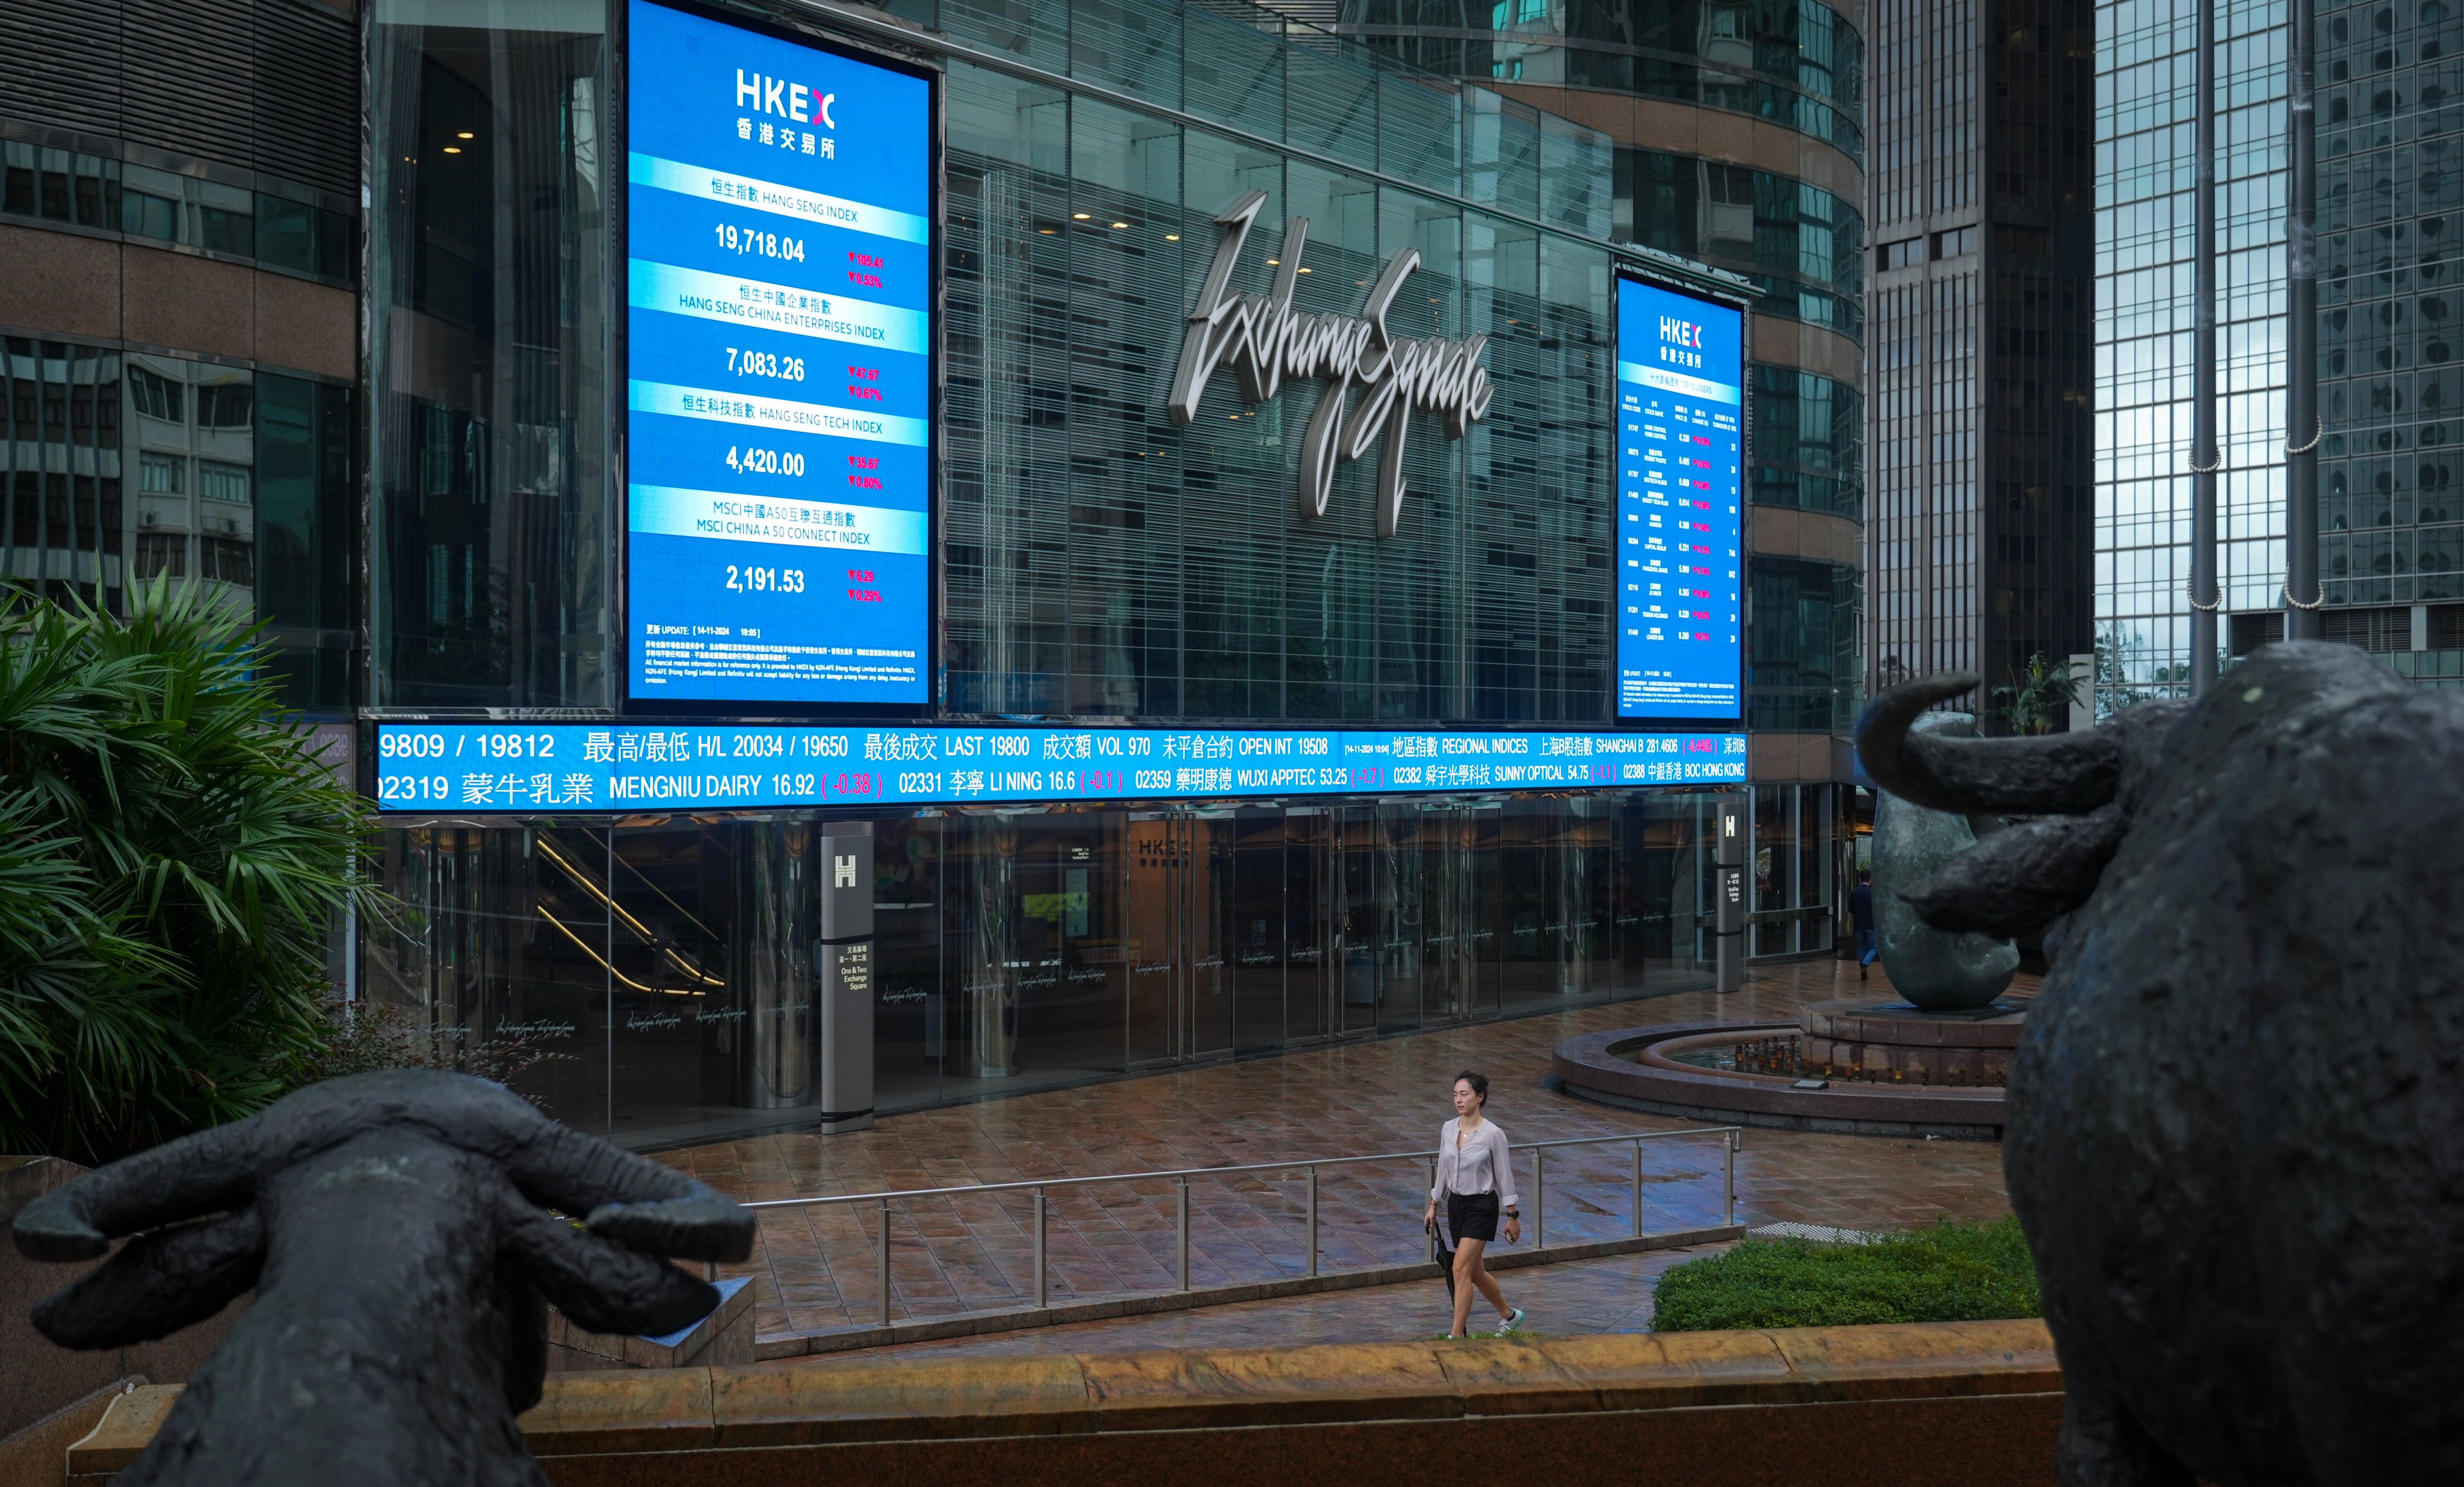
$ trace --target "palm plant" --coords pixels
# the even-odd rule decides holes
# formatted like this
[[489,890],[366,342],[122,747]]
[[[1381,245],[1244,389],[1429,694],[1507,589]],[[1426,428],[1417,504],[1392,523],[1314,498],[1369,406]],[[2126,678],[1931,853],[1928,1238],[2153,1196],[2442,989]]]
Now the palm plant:
[[2042,734],[2065,719],[2079,699],[2078,684],[2065,662],[2051,661],[2042,651],[2032,655],[2019,685],[1994,688],[1994,695],[2011,699],[1993,711],[2016,733],[2024,735]]
[[100,1162],[258,1109],[307,1075],[319,1056],[327,936],[338,913],[370,893],[358,868],[369,819],[358,797],[336,782],[295,720],[281,712],[256,629],[195,588],[160,579],[134,592],[126,621],[14,592],[0,614],[0,1148]]

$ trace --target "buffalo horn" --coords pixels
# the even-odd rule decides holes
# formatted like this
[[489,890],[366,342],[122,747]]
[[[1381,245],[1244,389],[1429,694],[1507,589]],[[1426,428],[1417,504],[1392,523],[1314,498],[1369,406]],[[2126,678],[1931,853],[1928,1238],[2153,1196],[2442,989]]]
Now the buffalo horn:
[[1948,673],[1903,684],[1877,694],[1865,708],[1855,729],[1856,749],[1867,776],[1881,788],[1917,806],[1958,813],[2082,814],[2109,802],[2118,789],[2123,760],[2115,740],[2102,731],[2033,737],[1949,738],[1914,733],[1911,726],[1928,708],[1972,689],[1980,680],[1974,673]]

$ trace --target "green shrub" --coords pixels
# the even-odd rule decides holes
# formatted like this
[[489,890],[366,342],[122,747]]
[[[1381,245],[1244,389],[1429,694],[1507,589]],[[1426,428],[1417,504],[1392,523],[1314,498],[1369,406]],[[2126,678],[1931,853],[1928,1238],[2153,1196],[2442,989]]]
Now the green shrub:
[[2039,1316],[2038,1287],[2033,1262],[2015,1215],[1988,1223],[1942,1222],[1931,1227],[1889,1235],[1873,1243],[1830,1245],[1793,1239],[1744,1240],[1727,1253],[1673,1266],[1661,1277],[1657,1291],[1655,1330],[1677,1331],[2005,1319]]
[[67,608],[18,590],[0,590],[0,1150],[55,1154],[96,1164],[256,1110],[311,1074],[322,1051],[326,937],[339,910],[367,893],[358,866],[368,814],[310,751],[306,733],[281,713],[255,630],[194,588],[159,581],[133,592],[127,620]]

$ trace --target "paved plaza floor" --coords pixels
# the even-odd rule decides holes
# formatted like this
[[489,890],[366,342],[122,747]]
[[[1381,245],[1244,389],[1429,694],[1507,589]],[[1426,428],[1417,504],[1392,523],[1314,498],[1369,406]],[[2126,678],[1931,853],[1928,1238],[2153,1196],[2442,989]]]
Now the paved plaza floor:
[[[1479,1068],[1493,1081],[1488,1111],[1514,1142],[1680,1129],[1691,1124],[1592,1104],[1547,1087],[1551,1050],[1567,1037],[1622,1026],[1698,1020],[1788,1020],[1807,1001],[1889,990],[1879,968],[1861,984],[1852,962],[1818,960],[1758,970],[1738,994],[1692,993],[1294,1052],[1281,1056],[888,1117],[869,1131],[835,1136],[790,1132],[668,1152],[660,1156],[741,1199],[756,1200],[1431,1149],[1450,1110],[1446,1094],[1457,1069]],[[1736,1169],[1739,1220],[1749,1226],[1784,1220],[1874,1230],[2007,1212],[1998,1144],[1748,1129]],[[891,1227],[893,1317],[904,1320],[1033,1303],[1032,1200],[1021,1192],[900,1204]],[[1409,1335],[1440,1328],[1433,1281],[1083,1324],[913,1347],[1029,1348],[1089,1345],[1064,1338],[1102,1337],[1106,1346]],[[877,1212],[867,1206],[767,1210],[752,1261],[728,1271],[756,1277],[758,1330],[764,1335],[866,1325],[878,1319]],[[1053,1192],[1048,1216],[1049,1296],[1055,1302],[1174,1287],[1177,1279],[1177,1191],[1155,1181]],[[1199,1181],[1191,1185],[1191,1284],[1204,1286],[1292,1276],[1305,1271],[1306,1179],[1297,1171]],[[1419,1223],[1428,1179],[1424,1163],[1331,1169],[1321,1181],[1321,1265],[1332,1269],[1426,1258]],[[1519,1270],[1507,1279],[1529,1311],[1558,1319],[1554,1330],[1620,1330],[1648,1324],[1648,1278],[1686,1256],[1657,1252]],[[1623,1236],[1631,1227],[1631,1148],[1603,1148],[1549,1161],[1546,1218],[1551,1243]],[[1682,1137],[1646,1145],[1645,1227],[1663,1231],[1718,1223],[1723,1203],[1719,1141]],[[1529,1157],[1518,1164],[1527,1218],[1532,1206]]]
[[[988,1353],[1092,1352],[1160,1348],[1248,1347],[1404,1341],[1442,1336],[1451,1324],[1451,1304],[1441,1280],[1427,1280],[982,1335],[963,1340],[902,1345],[844,1355],[850,1358],[974,1356]],[[1509,1304],[1527,1311],[1524,1332],[1540,1337],[1650,1330],[1654,1281],[1664,1269],[1729,1247],[1719,1244],[1536,1266],[1501,1273],[1499,1280]],[[1476,1335],[1493,1331],[1500,1320],[1485,1300],[1475,1299],[1468,1325]]]

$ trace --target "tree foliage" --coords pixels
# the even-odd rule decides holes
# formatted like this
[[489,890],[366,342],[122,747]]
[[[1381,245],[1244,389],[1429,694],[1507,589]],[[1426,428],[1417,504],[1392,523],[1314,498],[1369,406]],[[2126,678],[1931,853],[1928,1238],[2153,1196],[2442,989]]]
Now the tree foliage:
[[1995,687],[1994,695],[2010,699],[1994,711],[2017,734],[2032,735],[2053,732],[2057,725],[2067,725],[2070,710],[2079,702],[2079,685],[2066,661],[2054,661],[2040,651],[2031,657],[2017,686]]
[[127,620],[7,591],[0,611],[0,1150],[51,1153],[95,1164],[260,1108],[309,1074],[321,1055],[327,936],[339,911],[368,894],[358,866],[369,819],[358,797],[336,782],[296,719],[281,712],[256,631],[194,587],[165,579],[134,591]]

